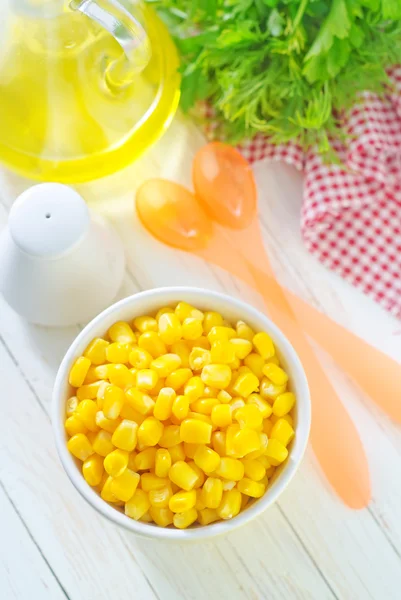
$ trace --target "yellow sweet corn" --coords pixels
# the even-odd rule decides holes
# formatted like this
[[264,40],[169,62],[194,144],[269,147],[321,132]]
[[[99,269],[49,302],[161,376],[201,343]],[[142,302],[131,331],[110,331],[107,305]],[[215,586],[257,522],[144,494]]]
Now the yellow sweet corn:
[[244,360],[244,365],[248,367],[258,378],[260,381],[263,377],[263,369],[265,365],[265,361],[259,354],[255,353],[250,353]]
[[169,470],[172,464],[172,461],[170,453],[168,449],[160,448],[156,450],[155,459],[155,463],[154,467],[156,476],[160,478],[167,478],[168,476]]
[[167,353],[167,349],[165,344],[162,340],[158,332],[151,331],[147,331],[139,336],[138,341],[138,346],[143,349],[150,353],[154,359],[155,359]]
[[197,475],[197,480],[194,486],[195,491],[196,490],[202,487],[203,484],[205,480],[205,475],[201,468],[197,466],[195,462],[192,460],[187,463],[193,470]]
[[212,446],[215,451],[221,456],[225,456],[226,454],[226,433],[223,431],[214,431],[211,437]]
[[185,319],[192,318],[202,321],[204,320],[204,313],[191,305],[185,302],[179,302],[175,309],[175,313],[181,322],[185,322]]
[[253,429],[255,429],[262,425],[263,420],[263,416],[257,405],[253,404],[248,404],[235,411],[234,419],[238,422],[241,428],[247,427]]
[[259,458],[264,455],[268,443],[268,439],[267,435],[263,432],[258,432],[259,442],[259,448],[247,453],[246,457],[249,459],[255,459]]
[[155,318],[157,322],[158,322],[160,318],[163,314],[170,313],[174,313],[174,309],[170,307],[163,307],[157,311]]
[[280,395],[284,393],[286,389],[286,384],[281,385],[277,385],[272,382],[265,377],[264,376],[260,384],[260,392],[259,392],[263,399],[268,400],[274,400]]
[[182,441],[181,443],[175,445],[171,447],[167,450],[170,456],[171,461],[171,465],[172,464],[179,461],[184,461],[186,458],[186,456],[184,448]]
[[201,398],[191,403],[191,411],[199,413],[205,415],[211,415],[213,407],[214,407],[220,404],[217,398]]
[[271,405],[258,394],[255,393],[250,395],[247,399],[247,405],[255,405],[259,410],[261,414],[263,419],[269,418],[272,413],[272,409]]
[[263,431],[268,437],[270,436],[273,425],[273,424],[270,419],[265,419],[263,422]]
[[195,508],[192,508],[187,511],[179,513],[174,514],[173,521],[174,527],[181,529],[186,529],[196,521],[197,517],[197,512]]
[[201,348],[210,351],[211,347],[210,343],[207,338],[207,337],[202,335],[194,340],[186,340],[186,343],[191,350],[194,348]]
[[151,507],[140,519],[141,522],[148,523],[152,523],[153,521],[151,514],[150,516]]
[[112,494],[111,489],[111,484],[113,480],[112,476],[108,476],[103,484],[101,491],[101,495],[100,493],[102,499],[107,502],[116,503],[120,502],[118,498]]
[[189,510],[194,507],[196,503],[197,495],[195,490],[188,491],[180,491],[170,497],[169,502],[169,509],[174,513],[181,513]]
[[246,477],[237,483],[237,488],[241,493],[254,498],[259,498],[263,495],[265,491],[265,487],[262,483],[258,482]]
[[203,445],[199,445],[195,453],[194,458],[195,463],[203,472],[207,473],[211,473],[215,471],[218,467],[221,459],[219,454],[213,449]]
[[158,526],[162,527],[166,527],[172,524],[174,515],[171,510],[167,507],[160,508],[153,506],[149,509],[149,513],[152,519]]
[[272,466],[277,466],[286,460],[288,455],[288,451],[286,447],[282,443],[276,439],[269,439],[265,453],[265,455]]
[[159,420],[154,417],[147,417],[141,424],[138,429],[138,441],[141,445],[148,446],[156,446],[159,442],[163,434],[164,428],[163,424]]
[[147,369],[150,365],[153,360],[152,355],[147,351],[143,349],[139,348],[133,348],[129,355],[129,363],[135,368],[139,370]]
[[236,323],[236,333],[238,337],[239,338],[252,342],[255,335],[255,333],[252,328],[248,326],[245,322],[244,322],[240,320]]
[[251,394],[256,391],[259,387],[259,381],[255,374],[248,372],[245,373],[240,373],[233,387],[233,389],[236,395],[246,398]]
[[84,423],[74,414],[66,419],[65,424],[65,428],[67,432],[70,437],[80,433],[85,434],[88,430]]
[[178,461],[172,465],[169,471],[169,476],[170,480],[184,490],[189,491],[193,489],[198,479],[198,475],[186,462],[182,461]]
[[183,321],[182,326],[182,336],[184,340],[196,340],[202,336],[203,330],[202,322],[200,319],[189,317]]
[[263,369],[263,374],[272,382],[277,385],[285,385],[288,381],[288,376],[286,372],[282,368],[271,362],[268,362]]
[[103,411],[98,411],[96,414],[96,422],[97,426],[106,431],[110,433],[113,433],[118,426],[120,422],[120,419],[117,419],[113,420],[108,418],[104,415]]
[[240,512],[241,508],[241,502],[242,498],[241,493],[236,489],[223,492],[222,499],[219,506],[216,510],[218,517],[224,520],[230,519],[236,516]]
[[221,479],[213,477],[208,477],[205,482],[202,489],[202,499],[206,507],[213,509],[217,509],[220,504],[222,499],[223,491],[222,483]]
[[151,505],[147,494],[141,489],[137,488],[133,495],[125,505],[125,514],[129,517],[138,520],[150,509]]
[[219,390],[217,394],[217,399],[223,404],[229,404],[232,399],[232,396],[225,390]]
[[271,338],[268,334],[264,332],[260,332],[255,335],[253,339],[253,345],[264,360],[268,360],[275,355],[275,348],[273,342]]
[[129,458],[129,453],[123,450],[117,449],[106,455],[104,459],[104,467],[107,473],[112,477],[117,477],[123,473],[127,467]]
[[208,341],[212,344],[217,341],[228,341],[236,336],[236,332],[233,328],[224,326],[214,326],[207,335]]
[[179,356],[181,360],[181,365],[183,368],[187,368],[190,366],[189,362],[189,358],[191,349],[185,341],[181,340],[171,345],[171,352]]
[[92,365],[103,365],[106,361],[106,349],[110,343],[105,340],[101,338],[95,338],[87,347],[84,353],[84,357],[88,358]]
[[153,360],[151,364],[151,368],[156,371],[159,377],[164,378],[171,374],[174,371],[179,368],[181,364],[181,360],[179,356],[174,354],[165,354]]
[[105,385],[105,381],[100,381],[93,382],[89,384],[85,384],[76,390],[76,398],[80,401],[87,399],[93,399],[97,398],[97,394],[99,389],[101,385]]
[[201,525],[204,526],[208,525],[218,520],[219,518],[216,509],[205,508],[201,510],[198,509],[198,520]]
[[132,408],[141,414],[146,416],[152,413],[155,405],[154,400],[150,396],[134,387],[132,387],[126,391],[125,398],[126,400]]
[[156,448],[151,447],[139,452],[138,453],[135,458],[135,466],[137,471],[144,471],[152,469],[155,465],[156,453]]
[[191,369],[187,368],[179,368],[168,375],[165,382],[166,387],[170,387],[176,391],[186,384],[192,377],[192,373]]
[[228,480],[239,481],[244,475],[244,465],[237,459],[229,457],[221,457],[220,463],[215,472],[218,476]]
[[232,424],[232,417],[231,408],[229,404],[218,404],[212,408],[211,416],[212,424],[218,427],[224,428]]
[[80,460],[84,461],[93,454],[93,449],[91,444],[88,438],[85,434],[81,433],[77,433],[70,438],[67,443],[67,447],[70,453]]
[[112,442],[112,434],[106,431],[102,430],[97,433],[92,445],[94,452],[95,452],[102,457],[106,456],[114,450],[114,445]]
[[189,379],[186,383],[184,389],[184,394],[189,398],[190,402],[192,402],[202,397],[205,388],[204,384],[199,376],[194,376]]
[[194,347],[191,351],[189,357],[189,365],[192,370],[197,371],[201,371],[205,367],[211,363],[211,355],[210,351],[200,347]]
[[136,372],[136,379],[135,386],[140,389],[144,391],[149,391],[154,389],[157,384],[159,379],[158,374],[154,370],[150,369],[141,369]]
[[158,327],[158,321],[150,316],[143,316],[133,319],[133,326],[141,333],[148,331],[156,331],[157,333]]
[[189,410],[189,399],[184,395],[180,395],[175,398],[173,403],[172,412],[176,419],[180,422],[186,418],[188,414]]
[[270,436],[271,439],[276,439],[280,442],[285,446],[288,446],[295,434],[294,430],[287,420],[283,418],[279,418],[272,428]]
[[230,368],[228,365],[220,364],[209,364],[202,368],[201,378],[205,385],[217,388],[218,389],[222,389],[226,388],[229,384],[231,379],[232,373]]
[[135,376],[125,365],[121,364],[109,364],[108,372],[109,378],[110,383],[124,389],[135,384]]
[[225,451],[224,455],[230,456],[235,458],[239,458],[234,448],[234,441],[235,437],[239,432],[241,430],[239,424],[233,424],[228,426],[226,430],[225,447]]
[[243,360],[252,352],[253,346],[251,342],[245,339],[239,338],[232,338],[230,341],[230,345],[233,347],[236,358]]
[[77,397],[73,396],[68,399],[66,403],[66,416],[68,417],[73,415],[77,407],[79,402]]
[[191,459],[194,459],[195,453],[199,446],[199,444],[187,443],[186,441],[183,445],[186,458],[187,457]]
[[229,364],[234,361],[236,356],[234,346],[228,341],[216,341],[212,343],[210,352],[211,356],[212,363],[225,364]]
[[103,464],[103,458],[97,454],[93,454],[84,461],[82,467],[82,472],[85,479],[90,486],[95,487],[101,483],[104,471]]
[[110,485],[111,493],[116,497],[124,502],[128,502],[133,496],[138,486],[140,480],[140,476],[135,472],[127,468],[122,474],[114,478]]
[[159,318],[158,323],[159,335],[161,340],[167,345],[171,345],[179,340],[183,337],[182,333],[182,328],[181,323],[179,319],[176,314],[172,313],[165,313]]
[[79,418],[87,428],[92,432],[97,431],[98,427],[96,424],[96,414],[98,410],[97,403],[92,400],[84,400],[79,403],[75,412],[75,416]]
[[150,490],[157,490],[165,487],[169,485],[169,478],[158,478],[155,474],[151,473],[143,473],[140,478],[140,487],[146,492],[150,492]]
[[159,441],[159,446],[163,448],[167,448],[168,449],[178,444],[182,441],[180,435],[180,425],[169,425],[164,427],[163,435]]
[[201,421],[208,424],[212,427],[212,431],[214,430],[212,422],[210,416],[195,412],[191,411],[189,411],[188,415],[188,419],[193,419],[199,421]]
[[129,356],[132,349],[132,346],[129,344],[125,344],[114,342],[107,346],[105,353],[107,361],[111,363],[128,363]]
[[175,391],[171,388],[166,387],[161,389],[158,395],[154,408],[153,413],[156,418],[162,421],[166,420],[171,417],[173,403],[176,397]]
[[235,414],[237,410],[244,407],[245,405],[245,401],[240,398],[233,398],[230,402],[229,404],[231,413],[234,418],[235,416]]
[[213,327],[219,326],[223,326],[223,318],[219,313],[211,311],[207,311],[204,315],[203,328],[206,335],[210,332]]
[[130,452],[134,450],[137,444],[137,440],[139,435],[138,426],[136,422],[125,419],[123,419],[114,432],[112,436],[112,443],[118,448]]
[[[98,365],[94,367],[93,368],[93,376],[89,382],[88,380],[88,376],[87,377],[85,381],[85,383],[90,383],[99,380],[107,380],[108,382],[109,376],[109,372],[110,364],[105,364],[101,365]],[[88,374],[92,371],[92,367],[88,370]]]
[[69,378],[69,382],[72,387],[78,388],[82,386],[84,382],[86,376],[91,365],[91,361],[87,358],[81,355],[75,362],[70,371]]
[[108,331],[108,335],[112,342],[116,342],[124,344],[136,344],[136,337],[132,329],[128,323],[121,321],[119,321],[112,326]]
[[102,411],[106,418],[114,420],[118,418],[126,399],[124,392],[121,388],[115,385],[109,385],[105,390],[104,394],[103,405],[103,411]]
[[273,414],[278,417],[282,417],[291,411],[294,406],[295,402],[295,395],[291,392],[287,392],[279,395],[275,400],[273,406]]
[[241,461],[244,466],[244,472],[245,476],[254,481],[258,481],[262,480],[266,473],[266,469],[263,465],[259,460],[243,459]]
[[179,428],[180,441],[187,442],[197,444],[209,444],[211,440],[212,428],[212,424],[207,423],[199,420],[190,418],[184,420]]

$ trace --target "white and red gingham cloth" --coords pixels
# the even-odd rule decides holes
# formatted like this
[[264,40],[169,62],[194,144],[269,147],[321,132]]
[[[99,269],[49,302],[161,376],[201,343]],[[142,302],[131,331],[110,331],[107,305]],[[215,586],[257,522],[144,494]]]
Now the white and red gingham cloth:
[[[344,120],[343,127],[348,134],[349,141],[346,146],[339,142],[333,143],[343,165],[325,164],[320,156],[310,150],[306,155],[296,143],[280,146],[271,145],[265,137],[259,136],[239,148],[250,163],[262,160],[283,161],[294,166],[305,173],[304,198],[301,216],[301,227],[304,241],[308,250],[324,264],[371,297],[396,317],[401,318],[401,67],[392,68],[390,75],[395,87],[395,93],[380,97],[366,91]],[[214,127],[212,122],[208,133],[212,135]]]

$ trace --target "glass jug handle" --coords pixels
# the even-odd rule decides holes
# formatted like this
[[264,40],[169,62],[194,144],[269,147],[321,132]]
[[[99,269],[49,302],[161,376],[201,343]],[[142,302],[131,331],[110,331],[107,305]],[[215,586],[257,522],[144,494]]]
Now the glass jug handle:
[[117,0],[71,0],[70,8],[81,12],[97,23],[111,34],[122,48],[124,54],[120,58],[112,60],[106,65],[104,74],[107,86],[115,90],[123,88],[131,84],[135,76],[145,68],[151,57],[151,49],[149,39],[145,30],[139,21]]

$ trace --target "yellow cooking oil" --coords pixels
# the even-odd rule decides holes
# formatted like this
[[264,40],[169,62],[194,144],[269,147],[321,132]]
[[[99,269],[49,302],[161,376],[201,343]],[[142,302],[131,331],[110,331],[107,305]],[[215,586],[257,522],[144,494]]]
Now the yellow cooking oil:
[[[109,174],[130,163],[161,135],[177,107],[179,92],[178,60],[175,48],[164,26],[150,8],[143,7],[144,25],[148,34],[152,55],[149,65],[142,72],[136,72],[135,61],[129,63],[117,41],[105,30],[85,15],[70,10],[69,5],[61,0],[47,0],[51,5],[49,10],[34,10],[14,9],[8,19],[6,31],[0,46],[0,159],[13,169],[34,178],[68,183],[89,180]],[[44,0],[16,0],[18,6],[20,2],[47,2]]]

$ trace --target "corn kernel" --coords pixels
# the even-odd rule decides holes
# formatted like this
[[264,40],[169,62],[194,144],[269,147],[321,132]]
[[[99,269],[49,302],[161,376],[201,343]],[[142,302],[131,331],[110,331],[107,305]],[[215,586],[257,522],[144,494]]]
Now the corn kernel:
[[203,330],[202,321],[198,319],[189,317],[185,319],[182,324],[182,336],[184,340],[196,340],[202,336]]
[[172,465],[169,471],[169,476],[170,480],[184,490],[189,491],[193,489],[198,479],[198,475],[186,462],[182,461],[178,461]]
[[171,345],[178,341],[182,338],[182,327],[179,318],[173,313],[164,313],[160,318],[158,322],[159,334],[161,340],[167,345]]
[[269,419],[265,419],[263,422],[263,431],[269,438],[271,433],[271,432],[273,425],[273,424]]
[[[287,421],[290,426],[294,429],[294,420],[291,414],[287,414],[282,417],[278,417]],[[278,418],[274,415],[271,416],[273,416],[277,419]]]
[[91,444],[88,438],[84,433],[78,433],[69,439],[67,443],[67,447],[70,453],[80,460],[84,461],[93,454],[93,449]]
[[264,376],[260,384],[260,392],[259,392],[263,399],[268,400],[274,400],[280,395],[284,393],[286,389],[286,384],[281,385],[277,385],[272,382],[265,377]]
[[118,418],[120,414],[122,408],[125,402],[126,397],[122,389],[114,385],[109,385],[106,389],[104,393],[103,412],[106,418],[114,420]]
[[211,364],[205,366],[202,370],[201,377],[202,381],[208,386],[214,387],[218,389],[223,389],[229,385],[231,378],[232,374],[231,369],[227,365],[221,364]]
[[79,403],[75,412],[76,417],[80,419],[87,428],[88,429],[93,432],[97,430],[98,426],[96,424],[96,414],[98,410],[97,403],[92,400],[84,400]]
[[285,385],[288,381],[288,376],[286,372],[280,367],[270,362],[268,362],[263,369],[263,374],[272,382],[277,385]]
[[142,390],[147,391],[153,390],[157,384],[159,379],[158,374],[154,370],[150,369],[141,369],[136,372],[136,384],[135,382],[136,387]]
[[268,334],[264,332],[260,332],[255,335],[253,339],[253,345],[264,360],[268,360],[275,355],[275,348],[273,342],[271,338]]
[[222,326],[223,324],[223,318],[219,313],[211,311],[207,311],[204,315],[203,327],[206,335],[210,332],[212,328],[218,326]]
[[236,333],[235,330],[230,327],[220,326],[214,326],[209,332],[207,337],[211,345],[212,344],[217,341],[226,341],[226,342],[235,337]]
[[270,435],[271,439],[276,439],[280,442],[285,446],[288,446],[295,434],[294,430],[287,420],[283,418],[279,418],[275,424],[274,424]]
[[272,409],[271,405],[258,394],[254,393],[249,396],[247,400],[247,405],[255,405],[259,410],[262,415],[263,419],[269,418],[272,413]]
[[133,387],[125,393],[125,398],[131,407],[139,413],[145,416],[151,414],[154,408],[155,404],[154,400],[149,396],[143,392]]
[[234,350],[235,355],[238,359],[243,360],[252,352],[253,347],[251,341],[239,338],[233,338],[229,341]]
[[273,405],[273,414],[278,417],[282,417],[291,411],[295,403],[295,395],[291,392],[287,392],[279,395],[276,399]]
[[202,497],[202,490],[203,489],[200,488],[196,489],[196,500],[195,507],[197,511],[205,509],[206,507]]
[[90,366],[91,366],[91,362],[88,358],[81,356],[75,362],[70,371],[69,378],[69,382],[72,387],[78,388],[82,386]]
[[[258,463],[262,464],[262,465],[266,470],[270,468],[271,466],[271,465],[266,456],[264,455],[260,457],[257,460]],[[249,475],[248,475],[251,479],[254,478]]]
[[265,365],[265,361],[260,355],[255,353],[250,353],[244,360],[244,365],[248,367],[258,378],[260,381],[263,377],[263,369]]
[[202,335],[194,340],[186,340],[186,343],[190,349],[191,350],[194,348],[202,348],[202,349],[210,351],[211,346],[209,341],[208,341],[207,337]]
[[264,494],[265,490],[265,486],[261,483],[245,477],[240,481],[239,481],[237,485],[237,489],[242,493],[248,496],[255,498],[260,498]]
[[178,492],[171,497],[169,501],[169,506],[170,510],[174,513],[180,513],[189,510],[194,507],[196,503],[197,495],[195,490],[188,491],[182,491]]
[[179,356],[174,354],[165,354],[152,361],[151,368],[157,372],[158,376],[164,378],[171,374],[174,371],[179,368],[181,364],[181,360]]
[[[94,381],[99,380],[108,380],[109,378],[109,369],[110,365],[108,364],[104,364],[102,365],[98,365],[94,367]],[[87,383],[91,383],[88,380]]]
[[114,478],[111,484],[111,490],[112,494],[116,496],[120,500],[127,502],[131,499],[135,492],[138,486],[140,479],[138,473],[134,472],[127,468],[122,474]]
[[100,367],[98,366],[91,365],[88,370],[86,375],[82,386],[79,387],[82,387],[88,385],[97,381],[100,379],[97,375],[97,369]]
[[181,529],[185,529],[195,522],[197,519],[197,512],[195,508],[192,508],[187,511],[179,513],[174,514],[173,523],[175,527]]
[[124,472],[128,465],[129,453],[123,450],[117,449],[106,455],[104,459],[104,467],[107,473],[112,477],[117,477]]
[[[171,510],[167,507],[160,507],[152,506],[149,510],[149,514],[151,518],[158,526],[162,527],[166,527],[173,523],[173,514]],[[143,520],[143,518],[140,519]]]
[[251,327],[250,327],[244,322],[240,320],[236,323],[236,331],[238,338],[239,338],[252,342],[255,335],[255,334]]
[[149,316],[142,316],[134,319],[133,322],[133,326],[142,333],[149,331],[156,331],[157,333],[158,328],[158,324],[157,320]]
[[141,522],[148,523],[152,523],[153,521],[152,517],[150,514],[150,510],[152,509],[150,509],[139,519]]
[[213,477],[208,477],[205,482],[202,489],[202,498],[206,507],[213,509],[217,509],[221,502],[223,493],[222,482],[220,479]]
[[77,407],[79,402],[77,397],[73,396],[68,399],[66,403],[66,416],[68,417],[73,415]]
[[93,487],[99,485],[102,479],[103,473],[104,472],[103,465],[103,458],[97,454],[93,454],[84,461],[82,467],[82,472],[85,479],[88,484]]
[[190,402],[192,402],[202,397],[205,388],[204,384],[199,376],[194,376],[189,379],[186,383],[184,389],[184,394],[189,398]]
[[100,494],[102,499],[107,502],[115,503],[119,502],[119,500],[111,491],[111,484],[113,480],[112,476],[108,476],[105,481],[103,485],[101,490],[101,494]]
[[226,441],[225,454],[234,458],[239,457],[234,449],[234,441],[235,437],[241,430],[239,424],[233,424],[228,426],[226,430]]
[[197,444],[206,444],[210,443],[211,439],[212,429],[212,424],[207,423],[199,420],[190,418],[183,421],[179,429],[180,433],[180,437],[181,441]]
[[129,324],[125,322],[119,321],[112,326],[108,331],[108,335],[110,339],[114,342],[125,344],[132,344],[136,342],[136,337]]
[[198,347],[194,347],[191,352],[189,356],[189,365],[191,369],[195,371],[199,371],[203,369],[203,368],[211,363],[211,356],[210,351],[203,348]]
[[85,384],[77,389],[76,394],[77,398],[81,401],[87,399],[93,399],[97,398],[97,394],[100,387],[106,383],[102,381],[97,381],[89,384]]
[[202,487],[204,483],[205,479],[205,475],[201,468],[197,466],[195,462],[193,461],[189,461],[188,464],[195,472],[197,475],[197,480],[194,486],[195,491],[196,490]]
[[210,353],[211,351],[211,357],[212,363],[229,364],[233,362],[236,356],[234,346],[228,341],[216,341],[212,343]]
[[103,411],[98,411],[96,414],[96,418],[95,418],[97,426],[106,431],[110,433],[113,433],[118,426],[120,422],[119,418],[114,420],[110,419],[109,419],[104,415]]
[[185,456],[188,458],[193,459],[195,455],[195,453],[199,446],[198,444],[194,444],[185,442],[183,445]]
[[163,448],[170,448],[176,445],[185,440],[181,440],[180,433],[180,425],[167,425],[164,429],[163,434],[159,441],[159,445]]
[[276,439],[269,439],[266,451],[265,450],[265,455],[268,459],[272,466],[277,466],[282,463],[286,459],[288,455],[288,451],[286,447],[282,443]]
[[166,387],[170,387],[176,391],[186,384],[188,380],[192,379],[192,371],[188,368],[181,368],[174,371],[167,376],[165,383]]
[[183,368],[187,368],[190,366],[189,362],[189,358],[191,350],[187,343],[181,340],[171,345],[171,352],[179,356],[181,360],[181,365]]
[[219,427],[224,428],[232,424],[232,419],[231,408],[229,404],[220,404],[213,407],[211,414],[211,418],[213,425]]
[[130,344],[125,344],[114,342],[107,347],[105,352],[107,361],[120,364],[128,363],[128,360],[132,347]]
[[143,349],[139,348],[133,348],[129,355],[129,362],[134,368],[139,369],[147,369],[150,365],[153,360],[152,355],[147,351]]
[[174,400],[172,408],[172,412],[176,419],[180,422],[186,418],[188,414],[189,410],[189,399],[183,395],[179,395]]
[[241,362],[239,358],[235,357],[233,361],[229,363],[229,366],[233,372],[234,371],[239,370],[240,366],[241,366]]
[[125,419],[124,418],[118,426],[112,436],[112,443],[118,448],[130,452],[135,449],[137,443],[138,429],[138,425],[136,422]]
[[212,434],[211,438],[212,446],[215,451],[221,456],[225,456],[226,454],[226,433],[222,431],[216,431]]
[[170,314],[174,313],[174,310],[170,307],[162,307],[156,314],[155,318],[157,322],[158,322],[160,318],[163,314],[170,313]]
[[213,432],[213,425],[210,416],[195,412],[191,411],[189,411],[188,415],[188,419],[193,419],[199,421],[201,421],[210,425],[211,425]]
[[218,520],[219,518],[215,509],[205,508],[201,510],[198,509],[198,520],[201,525],[204,526],[208,525]]
[[121,364],[109,364],[109,368],[108,370],[110,383],[124,389],[131,386],[135,385],[135,375],[125,365]]
[[232,396],[225,390],[220,390],[217,394],[217,399],[223,404],[229,404],[232,399]]
[[217,514],[221,519],[226,520],[230,519],[238,515],[241,509],[241,502],[242,498],[241,493],[236,489],[231,490],[223,492],[222,500],[219,506],[216,510]]
[[137,471],[145,471],[151,469],[155,466],[156,453],[156,449],[154,447],[150,447],[138,453],[135,458],[135,466]]
[[191,403],[191,411],[206,415],[211,415],[213,408],[214,407],[220,404],[217,398],[202,398],[195,401]]
[[172,464],[170,453],[168,449],[160,448],[156,450],[155,459],[155,473],[157,477],[162,478],[167,478],[168,476],[169,470]]
[[66,419],[65,424],[65,428],[67,432],[70,437],[80,433],[84,434],[88,431],[85,425],[76,415],[72,415]]
[[242,398],[233,398],[231,402],[229,404],[231,413],[234,418],[237,410],[244,407],[245,405],[244,399],[243,401]]
[[101,338],[95,338],[88,346],[85,351],[83,356],[89,359],[92,365],[100,365],[105,363],[106,359],[105,355],[105,351],[109,343],[105,340]]
[[238,482],[229,480],[224,480],[223,479],[222,484],[223,491],[227,491],[235,488]]
[[179,302],[175,309],[175,313],[181,322],[184,322],[185,319],[192,318],[202,321],[204,320],[204,313],[191,305],[185,302]]
[[147,494],[141,489],[137,488],[133,495],[125,505],[125,514],[129,517],[138,520],[150,509],[150,502]]
[[196,465],[206,473],[210,473],[216,470],[220,463],[220,455],[214,450],[208,447],[203,445],[199,445],[195,453],[194,457],[194,461]]
[[180,443],[169,448],[168,447],[169,456],[170,454],[171,464],[173,464],[179,461],[184,461],[186,458],[184,447],[182,442]]
[[254,404],[248,404],[243,407],[236,410],[234,418],[239,424],[241,428],[247,427],[252,429],[257,428],[262,425],[263,417],[261,412],[258,407]]
[[236,435],[233,444],[234,450],[242,457],[246,455],[249,459],[257,458],[263,454],[267,446],[267,436],[263,433],[259,433],[252,429],[244,428]]
[[259,381],[257,377],[252,373],[241,373],[234,384],[233,389],[236,394],[245,398],[254,392],[259,388]]
[[138,428],[138,442],[145,446],[156,446],[159,442],[163,434],[164,429],[163,425],[159,420],[154,417],[147,417]]
[[109,432],[101,430],[97,433],[92,445],[94,452],[95,452],[102,457],[104,457],[114,450],[114,445],[112,442],[112,436]]
[[244,465],[238,460],[234,458],[228,457],[222,457],[219,465],[215,472],[220,477],[230,480],[239,481],[244,475]]
[[158,332],[148,331],[139,336],[138,340],[138,344],[141,349],[145,350],[151,354],[154,360],[155,359],[167,353],[167,349]]
[[259,460],[243,459],[241,461],[244,466],[244,472],[245,476],[254,481],[258,481],[262,480],[266,473],[266,469]]
[[176,397],[175,391],[171,388],[166,387],[161,389],[157,398],[154,408],[153,413],[156,418],[162,421],[166,420],[171,417],[173,403]]
[[141,475],[141,487],[145,492],[149,492],[151,490],[157,490],[165,487],[169,485],[169,478],[158,478],[155,474],[151,473],[145,473]]

